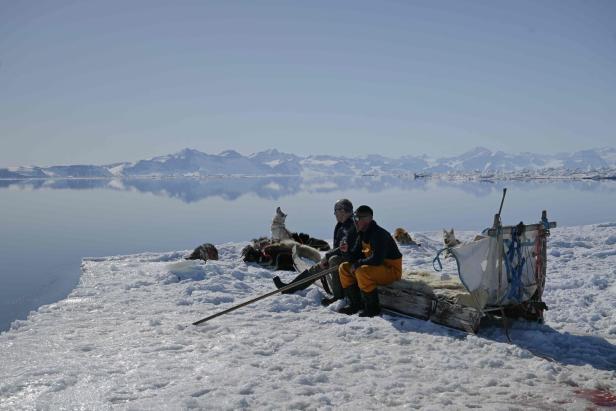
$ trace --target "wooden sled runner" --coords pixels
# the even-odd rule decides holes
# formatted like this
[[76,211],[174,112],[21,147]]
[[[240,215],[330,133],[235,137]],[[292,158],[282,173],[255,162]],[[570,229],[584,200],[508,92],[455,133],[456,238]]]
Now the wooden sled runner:
[[378,286],[380,304],[385,310],[420,319],[471,333],[478,332],[481,317],[481,313],[474,308],[465,306],[456,302],[457,296],[465,293],[462,283],[454,279],[448,280],[428,280],[433,275],[425,272],[412,272],[404,274],[404,278],[387,286]]

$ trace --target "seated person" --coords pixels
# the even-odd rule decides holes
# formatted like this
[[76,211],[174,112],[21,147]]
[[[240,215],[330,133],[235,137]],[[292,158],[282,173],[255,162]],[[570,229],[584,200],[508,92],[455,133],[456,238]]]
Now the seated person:
[[363,309],[359,317],[372,317],[380,314],[380,306],[378,296],[377,285],[387,285],[400,279],[402,272],[402,256],[396,243],[387,230],[379,226],[373,219],[373,212],[370,207],[363,205],[357,208],[353,217],[358,233],[358,238],[353,248],[350,252],[350,260],[341,264],[339,268],[340,281],[349,303],[346,307],[342,308],[339,312],[351,315]]
[[[354,244],[356,240],[357,236],[356,228],[353,222],[353,204],[347,199],[341,199],[336,202],[334,206],[334,214],[337,221],[334,231],[334,238],[333,249],[326,253],[320,263],[315,265],[297,276],[290,284],[297,282],[331,266],[337,265],[344,261],[349,261],[348,246],[343,253],[341,249],[341,245],[346,244]],[[321,300],[322,304],[326,306],[344,297],[338,273],[328,274],[328,282],[323,278],[323,284],[326,291],[330,291],[329,285],[331,285],[332,298],[325,298]],[[306,288],[313,283],[309,281],[283,292],[284,293],[292,293]],[[272,279],[277,287],[281,288],[287,285],[277,276]]]

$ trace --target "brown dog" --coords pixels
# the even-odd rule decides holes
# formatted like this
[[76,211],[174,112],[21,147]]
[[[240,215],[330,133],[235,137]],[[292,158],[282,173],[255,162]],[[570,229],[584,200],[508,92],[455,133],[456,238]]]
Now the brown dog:
[[404,228],[398,227],[400,228],[396,228],[394,232],[393,237],[396,241],[397,242],[402,245],[420,245],[420,244],[414,241],[411,237],[409,233]]
[[210,243],[204,243],[198,247],[187,257],[184,258],[187,260],[195,260],[200,259],[204,261],[211,260],[218,260],[218,251],[214,245]]

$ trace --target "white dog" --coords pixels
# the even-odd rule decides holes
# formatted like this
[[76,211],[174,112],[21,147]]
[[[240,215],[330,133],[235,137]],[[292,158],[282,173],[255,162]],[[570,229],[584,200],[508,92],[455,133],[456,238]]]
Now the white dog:
[[[453,228],[449,231],[443,229],[443,240],[445,247],[450,248],[454,248],[463,243],[455,237],[454,229]],[[472,241],[477,241],[487,237],[484,235],[476,235]],[[447,251],[444,257],[449,257],[450,255],[449,251]]]
[[[443,240],[445,247],[449,248],[453,248],[461,244],[462,242],[455,237],[454,229],[452,227],[450,231],[443,229]],[[448,249],[445,253],[444,257],[446,258],[450,258],[451,257],[451,253]]]
[[292,237],[290,231],[286,229],[285,222],[287,214],[283,213],[280,207],[277,207],[276,212],[271,225],[271,232],[272,240],[275,241],[292,240]]
[[451,248],[458,246],[462,242],[455,238],[454,228],[453,230],[453,228],[449,231],[443,229],[443,240],[444,244],[446,247]]

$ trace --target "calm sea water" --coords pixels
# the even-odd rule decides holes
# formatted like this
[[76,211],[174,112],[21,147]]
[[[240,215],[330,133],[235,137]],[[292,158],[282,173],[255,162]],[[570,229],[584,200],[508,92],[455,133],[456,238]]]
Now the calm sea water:
[[459,230],[480,230],[490,225],[500,202],[503,187],[509,188],[502,215],[504,224],[538,221],[542,209],[548,210],[548,217],[563,226],[616,221],[616,181],[536,182],[448,182],[387,177],[334,178],[308,180],[297,177],[281,178],[223,178],[201,179],[68,180],[0,181],[0,330],[6,330],[13,320],[26,318],[29,311],[65,297],[79,281],[81,257],[191,249],[204,242],[220,243],[245,241],[267,234],[275,208],[280,205],[287,214],[287,227],[293,231],[301,231],[330,240],[334,223],[333,202],[347,196],[355,205],[368,204],[375,210],[375,220],[391,231],[400,225],[410,231],[430,231],[453,227]]

